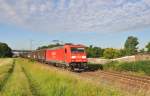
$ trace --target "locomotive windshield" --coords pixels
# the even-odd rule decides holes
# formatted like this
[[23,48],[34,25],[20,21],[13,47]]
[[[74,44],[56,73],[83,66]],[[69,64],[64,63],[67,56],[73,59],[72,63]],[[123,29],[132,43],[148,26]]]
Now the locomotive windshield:
[[71,48],[71,51],[72,53],[81,52],[83,53],[85,49],[83,48]]

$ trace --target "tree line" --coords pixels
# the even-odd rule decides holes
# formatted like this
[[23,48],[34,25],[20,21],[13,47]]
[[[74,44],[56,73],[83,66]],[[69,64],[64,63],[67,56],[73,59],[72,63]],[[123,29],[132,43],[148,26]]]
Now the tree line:
[[[131,36],[129,36],[125,42],[124,44],[124,48],[123,49],[107,48],[96,47],[91,45],[87,47],[86,46],[87,57],[90,58],[104,58],[111,59],[120,57],[125,56],[133,55],[139,53],[149,53],[150,51],[150,42],[146,45],[144,49],[139,50],[138,46],[139,42],[137,37]],[[5,43],[0,42],[0,58],[3,57],[11,57],[13,55],[12,52],[11,48]],[[55,44],[51,44],[47,46],[42,46],[37,48],[37,50],[48,48],[54,48],[52,47],[62,46],[62,44],[57,43]],[[143,50],[146,49],[148,50]]]
[[5,57],[11,57],[13,55],[12,52],[11,48],[5,43],[0,42],[0,58]]
[[144,48],[148,50],[141,49],[142,50],[137,50],[139,49],[138,46],[139,42],[137,37],[131,36],[129,36],[125,42],[124,47],[123,49],[108,48],[94,47],[91,45],[90,46],[86,48],[87,56],[90,58],[102,58],[111,59],[120,57],[125,56],[136,55],[134,54],[141,53],[146,53],[150,52],[150,42],[145,46],[146,47]]

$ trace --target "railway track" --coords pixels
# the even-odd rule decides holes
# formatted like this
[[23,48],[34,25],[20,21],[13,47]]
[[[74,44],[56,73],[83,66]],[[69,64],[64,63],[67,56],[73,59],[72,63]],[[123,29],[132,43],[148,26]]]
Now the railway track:
[[150,77],[143,77],[126,74],[123,74],[115,72],[110,72],[102,71],[101,74],[105,75],[104,78],[109,79],[113,79],[117,81],[119,83],[120,83],[125,86],[129,88],[134,88],[141,89],[150,90]]
[[150,77],[144,77],[132,75],[126,74],[121,73],[117,72],[101,71],[96,71],[98,72],[89,72],[81,73],[82,76],[87,76],[99,79],[102,79],[104,82],[105,80],[119,85],[120,85],[125,88],[130,89],[138,89],[143,90],[150,91]]

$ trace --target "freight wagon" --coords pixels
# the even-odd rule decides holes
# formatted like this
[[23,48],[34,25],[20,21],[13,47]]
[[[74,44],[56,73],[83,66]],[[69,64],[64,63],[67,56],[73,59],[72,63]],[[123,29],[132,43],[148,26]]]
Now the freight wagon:
[[83,71],[87,69],[87,58],[85,50],[85,46],[81,45],[67,44],[65,44],[65,45],[52,48],[46,49],[37,50],[28,54],[28,58],[29,58],[42,62],[50,64],[54,64],[56,66],[60,66],[65,68],[69,68],[70,70],[79,71]]

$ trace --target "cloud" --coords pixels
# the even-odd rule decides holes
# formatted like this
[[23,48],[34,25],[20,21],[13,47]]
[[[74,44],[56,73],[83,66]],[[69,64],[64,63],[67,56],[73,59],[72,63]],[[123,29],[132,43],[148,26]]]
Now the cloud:
[[[2,0],[0,0],[0,19],[1,17],[0,21],[2,22],[6,22],[4,20],[14,23],[16,22],[12,22],[15,21],[17,22],[15,23],[21,22],[20,21],[20,19],[17,15],[16,11],[10,6]],[[17,20],[18,21],[16,21],[16,20]]]
[[23,27],[28,28],[35,31],[56,32],[114,32],[123,31],[146,27],[150,25],[150,0],[0,0],[0,23],[8,23]]

